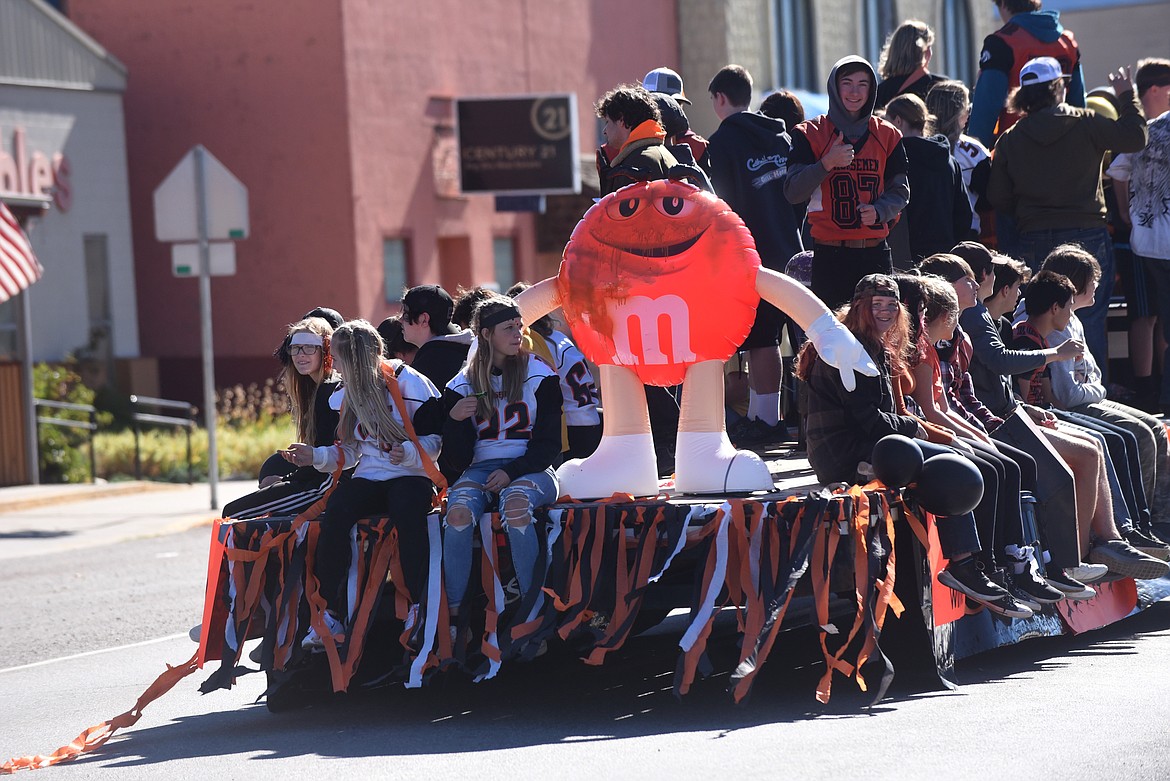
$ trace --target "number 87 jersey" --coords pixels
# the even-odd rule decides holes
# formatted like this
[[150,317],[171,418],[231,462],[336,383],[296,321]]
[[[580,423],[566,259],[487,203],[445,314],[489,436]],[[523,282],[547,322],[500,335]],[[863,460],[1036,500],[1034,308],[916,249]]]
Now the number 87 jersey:
[[[901,143],[902,134],[890,122],[870,116],[864,136],[852,142],[856,153],[850,166],[830,170],[810,199],[807,213],[813,240],[830,241],[883,238],[888,235],[888,226],[881,221],[869,226],[863,224],[858,207],[864,204],[873,204],[882,196],[890,179],[907,172],[907,158]],[[799,124],[793,131],[793,151],[789,158],[790,172],[796,163],[817,164],[835,142],[837,129],[827,116],[823,115]]]

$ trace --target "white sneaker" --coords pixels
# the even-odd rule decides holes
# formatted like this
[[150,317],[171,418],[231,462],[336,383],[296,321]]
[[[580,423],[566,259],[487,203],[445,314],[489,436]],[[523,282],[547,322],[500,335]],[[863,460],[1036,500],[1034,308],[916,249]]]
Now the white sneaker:
[[1109,568],[1103,564],[1087,563],[1083,562],[1077,566],[1064,569],[1065,575],[1086,584],[1095,582],[1103,578],[1108,574]]
[[[344,624],[330,612],[327,609],[323,614],[324,621],[327,628],[334,639],[338,641],[344,638]],[[323,639],[319,636],[315,628],[310,626],[309,630],[301,644],[302,648],[309,649],[324,649],[324,644]]]

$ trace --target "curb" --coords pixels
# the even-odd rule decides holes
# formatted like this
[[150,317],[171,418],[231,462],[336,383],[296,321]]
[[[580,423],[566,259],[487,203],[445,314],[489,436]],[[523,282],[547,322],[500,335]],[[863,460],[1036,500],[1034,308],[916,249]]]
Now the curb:
[[6,489],[0,489],[0,515],[55,505],[82,502],[113,497],[176,489],[181,487],[186,488],[188,484],[157,483],[142,481],[118,483],[71,488],[63,487],[59,490],[45,489],[47,493],[21,498],[17,497],[5,498]]

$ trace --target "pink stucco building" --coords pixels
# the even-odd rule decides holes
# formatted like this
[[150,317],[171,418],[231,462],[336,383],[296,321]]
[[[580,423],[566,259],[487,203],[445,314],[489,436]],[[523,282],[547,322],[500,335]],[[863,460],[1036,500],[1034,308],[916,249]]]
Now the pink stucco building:
[[538,278],[552,271],[584,198],[550,198],[548,215],[497,212],[491,196],[459,196],[451,190],[443,154],[450,151],[454,97],[573,91],[577,97],[583,167],[590,167],[598,127],[591,110],[592,100],[617,82],[638,80],[652,67],[678,64],[677,4],[672,0],[537,2],[518,0],[391,2],[383,0],[289,0],[279,3],[69,0],[68,16],[125,64],[129,73],[125,104],[134,257],[142,356],[157,359],[160,394],[174,398],[198,398],[200,362],[197,280],[172,277],[169,247],[154,240],[151,193],[190,147],[200,142],[241,179],[250,190],[251,237],[237,245],[237,276],[212,279],[217,385],[261,380],[276,373],[272,353],[286,324],[317,304],[376,322],[395,311],[401,285],[431,282],[454,286]]

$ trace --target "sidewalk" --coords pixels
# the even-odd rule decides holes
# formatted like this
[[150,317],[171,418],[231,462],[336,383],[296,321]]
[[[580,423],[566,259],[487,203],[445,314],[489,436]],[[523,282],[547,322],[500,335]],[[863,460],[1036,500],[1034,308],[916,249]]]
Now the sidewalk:
[[[210,508],[210,488],[205,482],[191,485],[135,481],[126,483],[22,486],[0,488],[0,560],[106,545],[136,538],[181,532],[200,525],[209,525],[220,513]],[[218,505],[223,505],[255,489],[254,480],[222,481],[218,484]]]

